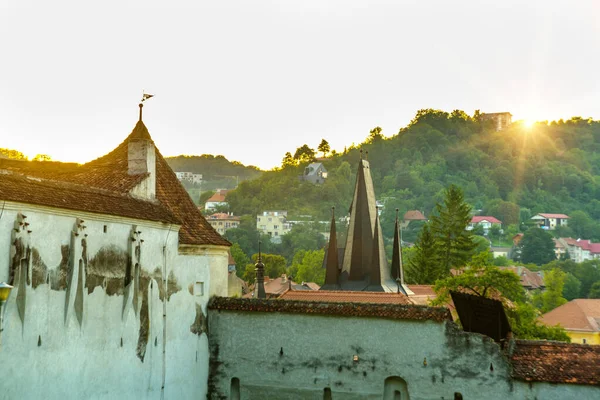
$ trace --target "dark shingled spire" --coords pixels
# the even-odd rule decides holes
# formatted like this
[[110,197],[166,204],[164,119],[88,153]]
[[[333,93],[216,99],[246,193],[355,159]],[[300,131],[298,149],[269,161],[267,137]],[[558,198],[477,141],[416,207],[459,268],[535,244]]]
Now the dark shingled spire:
[[256,279],[254,293],[254,298],[259,298],[263,299],[266,298],[266,294],[264,286],[264,265],[262,261],[260,246],[260,241],[259,243],[259,250],[257,262],[255,265]]
[[332,207],[332,214],[329,244],[326,257],[326,273],[324,286],[329,290],[339,289],[338,278],[339,280],[339,265],[337,244],[335,216],[335,207]]
[[398,213],[399,209],[396,209],[396,213],[394,235],[393,249],[392,262],[391,272],[392,278],[396,281],[400,278],[400,284],[404,285],[403,266],[402,259],[400,229],[399,224]]

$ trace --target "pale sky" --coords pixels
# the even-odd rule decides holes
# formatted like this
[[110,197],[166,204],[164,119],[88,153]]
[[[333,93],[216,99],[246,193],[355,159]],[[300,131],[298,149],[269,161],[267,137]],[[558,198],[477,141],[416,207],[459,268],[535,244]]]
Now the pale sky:
[[365,140],[373,126],[382,126],[384,135],[394,135],[422,108],[489,112],[510,111],[516,119],[554,119],[578,116],[600,119],[600,1],[530,1],[522,0],[482,1],[406,1],[310,0],[292,1],[234,0],[106,1],[90,3],[86,1],[0,0],[0,147],[17,149],[31,156],[43,152],[58,160],[85,162],[111,151],[130,133],[136,122],[142,90],[155,95],[144,107],[144,120],[157,146],[165,156],[184,154],[221,154],[230,159],[268,169],[280,164],[286,150],[292,152],[304,142],[315,149],[323,137],[336,149]]

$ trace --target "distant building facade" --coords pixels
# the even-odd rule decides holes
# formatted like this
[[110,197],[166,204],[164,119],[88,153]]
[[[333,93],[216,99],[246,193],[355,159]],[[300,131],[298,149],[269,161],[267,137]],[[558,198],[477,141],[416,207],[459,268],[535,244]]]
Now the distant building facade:
[[594,243],[589,240],[576,239],[570,238],[560,238],[556,241],[565,248],[569,255],[570,259],[578,263],[588,260],[600,259],[600,243]]
[[207,222],[220,234],[223,235],[226,231],[230,229],[239,227],[240,220],[240,216],[233,216],[233,213],[216,213],[206,217]]
[[541,322],[547,325],[552,326],[559,324],[564,328],[571,339],[573,343],[579,343],[596,345],[600,345],[600,299],[575,299],[565,304],[564,304],[545,314],[540,318]]
[[272,241],[277,243],[281,241],[281,236],[290,232],[292,227],[291,223],[287,222],[287,211],[282,211],[265,211],[260,215],[257,216],[256,226],[258,231],[270,236]]
[[177,177],[180,182],[187,182],[195,184],[200,184],[202,181],[203,175],[201,174],[197,174],[190,172],[175,172]]
[[467,226],[466,230],[471,230],[475,228],[475,227],[479,225],[483,227],[485,234],[487,234],[493,225],[494,226],[501,227],[502,222],[496,218],[492,216],[474,216]]
[[509,112],[499,112],[497,113],[483,113],[480,117],[485,121],[493,121],[497,132],[502,130],[509,126],[512,122],[512,114]]
[[567,226],[568,222],[569,216],[564,214],[540,213],[530,218],[541,228],[547,230],[553,230],[560,226]]
[[314,184],[323,184],[327,178],[327,171],[321,162],[313,163],[308,165],[305,169],[301,179],[310,182]]

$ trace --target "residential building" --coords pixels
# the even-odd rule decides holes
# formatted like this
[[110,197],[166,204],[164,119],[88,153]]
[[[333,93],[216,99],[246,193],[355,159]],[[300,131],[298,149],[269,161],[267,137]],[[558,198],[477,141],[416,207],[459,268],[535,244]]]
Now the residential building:
[[541,322],[547,325],[552,326],[559,324],[564,328],[571,339],[573,343],[578,343],[600,345],[600,299],[575,299],[545,314],[540,318]]
[[110,153],[83,165],[40,162],[0,160],[0,280],[15,286],[3,309],[3,324],[0,328],[2,359],[8,367],[3,369],[1,397],[8,399],[43,399],[201,398],[207,395],[206,378],[208,374],[208,349],[205,316],[207,302],[210,296],[228,296],[227,253],[230,244],[207,223],[158,150],[141,118],[140,108],[140,119],[129,136]]
[[417,210],[410,210],[405,213],[403,217],[400,225],[402,229],[403,229],[407,228],[411,221],[427,221],[426,217],[424,215],[421,211]]
[[482,113],[481,116],[482,120],[486,121],[489,120],[493,121],[496,131],[502,130],[509,126],[512,122],[512,114],[509,112],[498,112],[496,113]]
[[544,280],[543,275],[543,271],[534,272],[523,266],[509,266],[505,267],[497,267],[501,270],[507,271],[511,271],[518,275],[520,279],[520,283],[528,292],[532,292],[538,290],[544,290],[545,288]]
[[311,163],[305,168],[304,173],[301,177],[302,180],[310,182],[314,184],[323,184],[327,178],[327,171],[321,162]]
[[276,243],[281,242],[281,236],[291,232],[292,224],[287,221],[287,211],[264,211],[262,215],[258,215],[256,225],[258,231],[269,235],[272,241]]
[[205,202],[205,211],[215,210],[214,209],[219,206],[227,206],[228,204],[226,198],[228,190],[224,189],[217,189],[213,195]]
[[226,231],[230,229],[239,227],[240,221],[240,216],[234,216],[233,213],[216,213],[206,217],[207,222],[220,234],[223,235]]
[[567,226],[567,221],[569,218],[569,216],[562,214],[540,213],[535,215],[535,216],[531,218],[540,228],[547,230],[553,230],[560,226]]
[[558,243],[564,247],[568,252],[570,259],[578,263],[588,260],[600,259],[600,243],[594,243],[589,240],[576,239],[570,238],[559,238]]
[[190,172],[176,172],[177,179],[181,182],[188,182],[194,184],[200,184],[202,181],[203,175],[201,174],[197,174]]
[[501,228],[502,222],[496,218],[492,216],[473,216],[466,229],[470,230],[474,229],[478,225],[483,227],[484,233],[487,235],[492,226],[497,226],[495,227]]
[[[264,278],[264,287],[266,298],[281,298],[288,292],[297,293],[307,291],[318,291],[320,287],[319,285],[313,282],[306,282],[298,283],[293,281],[292,278],[287,276],[287,274],[283,274],[279,277],[273,278],[266,276]],[[251,289],[250,292],[243,297],[247,298],[251,298],[255,296]]]

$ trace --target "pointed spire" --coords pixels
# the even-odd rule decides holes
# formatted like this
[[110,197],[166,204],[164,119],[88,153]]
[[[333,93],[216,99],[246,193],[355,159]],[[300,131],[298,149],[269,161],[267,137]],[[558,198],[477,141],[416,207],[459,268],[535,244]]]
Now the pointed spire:
[[381,273],[380,266],[381,262],[380,247],[380,238],[379,234],[380,228],[380,224],[378,215],[376,213],[375,220],[375,225],[373,241],[373,251],[371,260],[370,277],[369,275],[371,285],[381,285]]
[[327,251],[326,268],[325,285],[338,285],[339,271],[339,265],[337,243],[336,232],[335,211],[335,207],[332,207],[332,217],[331,222],[329,242],[329,246]]
[[266,299],[266,294],[264,286],[264,265],[262,262],[261,251],[260,247],[261,243],[259,240],[259,249],[257,262],[255,265],[256,279],[254,293],[254,298]]
[[396,209],[396,213],[394,235],[393,250],[391,271],[392,277],[397,283],[399,279],[400,285],[404,285],[403,264],[402,259],[401,236],[401,228],[399,222],[398,213],[399,209]]

